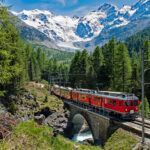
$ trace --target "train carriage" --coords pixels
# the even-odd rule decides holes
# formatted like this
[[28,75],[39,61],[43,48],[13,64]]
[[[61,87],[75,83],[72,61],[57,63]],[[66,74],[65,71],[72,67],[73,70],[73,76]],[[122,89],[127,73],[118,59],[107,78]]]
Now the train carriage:
[[51,93],[57,95],[55,96],[60,96],[60,87],[58,85],[54,85],[51,89]]
[[108,113],[108,114],[117,116],[117,117],[125,119],[133,119],[138,116],[139,108],[139,100],[134,94],[130,94],[121,92],[103,91],[97,91],[86,89],[76,89],[60,87],[56,85],[56,86],[53,87],[53,93],[56,95],[61,97],[61,98],[74,101],[84,105],[88,105],[92,108],[95,108]]
[[65,99],[71,100],[72,98],[72,88],[66,87],[68,88],[60,87],[60,96]]
[[119,92],[103,91],[99,91],[97,94],[97,96],[101,96],[103,99],[102,104],[102,108],[103,106],[108,113],[116,115],[125,119],[126,117],[126,119],[130,118],[134,118],[138,116],[139,108],[139,100],[134,94],[130,94]]

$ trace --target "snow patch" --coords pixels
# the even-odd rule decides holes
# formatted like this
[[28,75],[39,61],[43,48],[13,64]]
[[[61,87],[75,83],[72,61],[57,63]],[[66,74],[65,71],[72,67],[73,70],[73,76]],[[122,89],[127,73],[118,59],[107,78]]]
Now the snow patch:
[[132,6],[124,5],[126,6],[122,6],[124,7],[119,10],[119,11],[121,14],[125,14],[125,13],[130,11],[131,7]]

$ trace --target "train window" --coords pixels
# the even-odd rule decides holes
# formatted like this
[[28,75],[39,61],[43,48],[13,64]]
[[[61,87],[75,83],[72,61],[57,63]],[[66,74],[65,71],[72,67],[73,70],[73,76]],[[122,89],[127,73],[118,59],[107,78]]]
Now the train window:
[[133,101],[131,101],[131,106],[133,106]]
[[124,104],[126,107],[130,106],[130,102],[129,101],[125,101]]
[[105,104],[107,104],[107,99],[105,99]]
[[134,101],[134,106],[138,106],[138,101]]
[[109,99],[109,105],[113,104],[112,103],[111,99]]
[[100,102],[100,98],[98,98],[98,102]]
[[116,100],[113,100],[113,106],[116,106]]
[[96,101],[96,97],[94,97],[94,101]]
[[85,95],[82,95],[82,99],[85,99],[86,98]]
[[89,97],[90,101],[92,98],[90,95]]

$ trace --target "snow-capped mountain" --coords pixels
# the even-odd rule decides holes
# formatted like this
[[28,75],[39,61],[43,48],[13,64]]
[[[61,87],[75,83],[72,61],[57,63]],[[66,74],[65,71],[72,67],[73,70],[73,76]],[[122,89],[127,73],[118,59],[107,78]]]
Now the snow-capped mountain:
[[[73,18],[66,16],[57,16],[50,12],[51,11],[37,10],[39,9],[29,11],[23,10],[23,11],[19,13],[13,12],[13,14],[18,16],[22,21],[31,26],[37,29],[43,33],[48,37],[56,42],[58,46],[64,49],[68,48],[73,49],[80,49],[93,47],[97,45],[102,45],[108,41],[113,35],[114,37],[116,32],[117,34],[117,30],[120,31],[126,27],[128,28],[129,25],[133,24],[138,21],[139,25],[140,24],[140,20],[144,19],[148,20],[148,23],[142,27],[146,27],[146,25],[149,25],[150,13],[150,0],[140,0],[139,2],[132,6],[124,6],[120,9],[116,6],[112,4],[108,4],[106,3],[99,7],[97,10],[90,12],[86,15],[82,17],[74,16]],[[127,38],[123,35],[115,38],[120,39]],[[129,36],[131,34],[129,33],[125,35]],[[135,32],[139,31],[138,28]]]

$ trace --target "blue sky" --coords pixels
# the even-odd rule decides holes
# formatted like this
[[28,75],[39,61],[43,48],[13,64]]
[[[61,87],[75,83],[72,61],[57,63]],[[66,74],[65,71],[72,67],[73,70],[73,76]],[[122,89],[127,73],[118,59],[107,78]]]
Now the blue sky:
[[71,16],[75,15],[82,16],[88,12],[96,9],[99,7],[104,3],[111,3],[116,4],[119,8],[123,6],[124,5],[132,5],[139,1],[137,0],[6,0],[5,5],[12,5],[12,10],[18,12],[19,12],[25,9],[26,10],[39,9],[44,10],[48,10],[52,12],[57,15],[64,15]]

